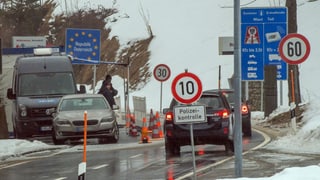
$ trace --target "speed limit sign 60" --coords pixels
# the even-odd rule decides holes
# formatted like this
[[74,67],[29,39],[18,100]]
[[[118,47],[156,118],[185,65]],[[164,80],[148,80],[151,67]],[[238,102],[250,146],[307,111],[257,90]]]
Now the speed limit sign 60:
[[279,53],[282,59],[289,64],[299,64],[305,61],[308,57],[310,53],[310,45],[308,40],[302,35],[293,33],[294,34],[289,34],[283,38],[279,44]]
[[156,79],[156,80],[161,81],[159,82],[165,81],[169,78],[171,73],[170,69],[167,65],[163,64],[161,64],[157,65],[154,69],[153,74]]
[[190,104],[198,100],[200,97],[202,93],[202,85],[200,80],[195,74],[187,72],[183,73],[182,73],[175,77],[172,83],[171,90],[174,98],[179,102],[185,104]]

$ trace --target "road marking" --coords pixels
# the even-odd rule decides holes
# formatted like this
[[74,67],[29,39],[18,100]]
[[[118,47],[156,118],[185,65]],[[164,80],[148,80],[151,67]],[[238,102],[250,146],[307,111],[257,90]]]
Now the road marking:
[[31,161],[24,161],[26,162],[21,162],[12,164],[4,167],[0,167],[0,169],[4,169],[16,166],[24,164],[29,162]]
[[256,150],[264,146],[270,142],[271,140],[270,136],[269,136],[265,133],[259,130],[255,129],[254,128],[255,131],[261,134],[264,138],[265,139],[264,142],[251,149],[252,150]]
[[66,177],[62,177],[54,179],[55,180],[63,180],[68,178]]
[[[256,150],[264,146],[270,142],[271,140],[271,138],[265,133],[256,129],[252,129],[255,131],[261,134],[264,138],[264,142],[261,143],[255,147],[248,150],[242,153],[242,155],[244,155],[248,153],[253,150]],[[199,173],[205,171],[209,171],[207,170],[212,169],[217,166],[234,158],[234,154],[233,156],[227,158],[210,165],[196,170],[196,173]],[[193,172],[191,172],[175,179],[178,180],[182,180],[187,178],[193,175]]]
[[139,154],[129,157],[131,159],[141,156],[142,156],[142,154]]
[[109,164],[104,164],[96,166],[89,168],[92,169],[97,170],[98,169],[109,166]]

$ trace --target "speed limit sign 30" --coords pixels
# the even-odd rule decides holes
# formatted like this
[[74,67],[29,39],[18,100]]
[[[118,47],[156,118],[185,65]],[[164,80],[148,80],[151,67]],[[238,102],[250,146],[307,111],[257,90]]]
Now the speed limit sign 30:
[[308,57],[310,53],[310,44],[308,40],[303,35],[292,33],[294,34],[289,34],[283,38],[279,44],[279,53],[282,59],[289,64],[299,64],[305,61]]
[[161,64],[157,65],[154,69],[153,74],[156,79],[157,80],[161,82],[165,81],[170,77],[171,73],[170,68],[165,64]]
[[171,90],[174,98],[179,102],[183,104],[190,104],[198,100],[202,94],[202,85],[200,80],[195,74],[188,72],[184,72],[186,73],[182,73],[175,77],[173,81],[172,82]]

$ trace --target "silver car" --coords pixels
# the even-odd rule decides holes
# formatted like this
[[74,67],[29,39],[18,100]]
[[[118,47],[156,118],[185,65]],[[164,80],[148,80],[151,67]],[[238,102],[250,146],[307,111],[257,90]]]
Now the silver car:
[[[84,112],[87,111],[87,138],[98,138],[100,144],[109,142],[114,143],[118,142],[119,138],[119,130],[116,119],[116,114],[110,106],[104,96],[100,94],[77,94],[73,95],[67,95],[62,97],[56,109],[49,109],[47,113],[52,114],[53,118],[52,138],[55,145],[62,144],[68,139],[73,140],[78,140],[84,138]],[[116,109],[119,107],[115,107]]]

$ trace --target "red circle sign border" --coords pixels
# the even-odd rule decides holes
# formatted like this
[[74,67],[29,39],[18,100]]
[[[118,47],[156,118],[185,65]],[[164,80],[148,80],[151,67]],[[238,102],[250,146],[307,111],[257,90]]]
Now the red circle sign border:
[[[169,79],[171,75],[171,71],[169,67],[170,66],[168,66],[165,64],[158,64],[154,69],[153,74],[156,80],[160,81],[161,82],[165,81]],[[167,70],[168,68],[168,76],[164,79],[159,79],[156,75],[156,69],[162,66],[165,67]]]
[[[190,104],[196,101],[201,97],[202,93],[202,87],[201,80],[194,74],[189,72],[185,72],[180,74],[175,77],[172,83],[171,90],[174,98],[181,103],[186,104]],[[198,86],[198,91],[195,96],[189,99],[184,99],[179,96],[176,91],[175,87],[178,81],[184,77],[189,77],[195,80]]]
[[[292,33],[287,35],[280,41],[279,46],[279,52],[280,56],[283,60],[289,64],[299,64],[305,61],[309,55],[310,53],[310,44],[306,37],[300,34],[294,33]],[[299,60],[297,61],[293,61],[289,59],[284,55],[283,48],[284,45],[287,40],[291,38],[298,38],[300,39],[305,43],[306,47],[306,52],[304,56]]]

